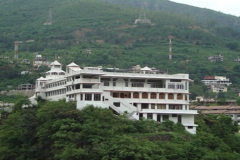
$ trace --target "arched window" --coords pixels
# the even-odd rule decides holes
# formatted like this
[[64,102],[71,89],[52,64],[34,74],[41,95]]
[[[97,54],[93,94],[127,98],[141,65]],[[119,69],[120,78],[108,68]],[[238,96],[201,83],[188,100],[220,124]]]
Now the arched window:
[[145,91],[143,94],[142,92],[142,99],[148,99],[148,95]]
[[171,93],[168,94],[168,99],[174,99],[174,95]]
[[139,93],[135,92],[133,94],[133,98],[139,98]]
[[151,99],[156,99],[156,93],[151,93]]
[[164,93],[160,93],[159,95],[159,99],[165,99],[165,94]]
[[177,100],[183,100],[183,95],[181,94],[177,94]]

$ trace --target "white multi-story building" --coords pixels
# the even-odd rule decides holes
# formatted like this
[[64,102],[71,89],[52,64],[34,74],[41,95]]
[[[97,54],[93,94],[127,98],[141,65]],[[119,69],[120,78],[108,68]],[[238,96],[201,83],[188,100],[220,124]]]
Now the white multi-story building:
[[206,76],[205,75],[204,80],[200,80],[206,85],[210,85],[213,84],[224,85],[228,86],[232,84],[230,80],[230,79],[225,76]]
[[109,108],[118,113],[122,113],[127,112],[130,118],[138,120],[142,118],[156,120],[154,121],[162,122],[168,119],[176,123],[182,123],[188,132],[195,134],[197,125],[194,122],[194,116],[198,112],[195,110],[189,110],[189,82],[191,81],[188,74],[176,74],[172,75],[164,74],[152,74],[144,69],[139,73],[105,72],[101,70],[94,70],[86,68],[82,69],[74,63],[67,65],[65,73],[61,68],[62,66],[59,62],[55,61],[51,64],[51,70],[47,72],[46,79],[42,77],[36,80],[36,93],[34,97],[30,98],[33,102],[36,96],[40,96],[44,99],[53,100],[66,99],[66,101],[75,101],[78,109],[81,109],[88,105],[92,105],[104,108]]

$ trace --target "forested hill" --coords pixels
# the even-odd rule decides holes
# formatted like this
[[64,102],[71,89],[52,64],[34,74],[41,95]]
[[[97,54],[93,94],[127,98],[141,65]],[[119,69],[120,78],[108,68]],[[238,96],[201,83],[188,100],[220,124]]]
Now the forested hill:
[[[152,24],[142,24],[134,25],[134,21],[139,17],[139,8],[108,3],[97,0],[54,0],[50,1],[44,0],[2,0],[0,3],[0,19],[1,23],[0,32],[0,56],[7,56],[13,61],[14,49],[14,41],[24,41],[18,45],[19,63],[23,59],[28,59],[33,60],[33,53],[37,52],[49,61],[53,61],[56,57],[60,57],[59,61],[65,65],[73,61],[82,67],[87,65],[96,66],[127,68],[131,66],[139,64],[142,66],[146,65],[164,70],[170,73],[188,73],[193,80],[201,80],[206,75],[220,75],[229,77],[234,84],[239,87],[240,68],[238,63],[233,61],[239,56],[240,47],[239,49],[240,32],[231,28],[211,25],[207,25],[197,19],[190,16],[183,15],[160,11],[145,10],[147,17],[151,20]],[[14,83],[18,82],[19,75],[15,74],[23,70],[20,66],[12,66],[14,70],[10,80],[6,77],[0,77],[1,81],[0,88],[8,83]],[[207,60],[208,56],[213,56],[221,53],[224,57],[224,63],[211,63]],[[168,36],[173,35],[173,62],[168,62],[169,43]],[[47,21],[50,9],[52,9],[53,25],[42,25]],[[0,75],[5,75],[5,70],[1,68],[7,68],[7,66],[0,64]],[[33,40],[35,41],[27,44],[26,40]],[[85,51],[90,49],[92,54],[89,54]],[[166,3],[169,1],[162,1]]]
[[127,6],[136,7],[141,8],[142,2],[146,2],[143,8],[156,11],[160,11],[183,15],[183,16],[195,18],[200,21],[204,23],[205,23],[206,26],[227,26],[234,29],[239,30],[240,30],[240,18],[232,15],[226,14],[208,9],[204,8],[201,8],[183,4],[174,2],[167,0],[130,0],[126,1],[112,0],[102,0],[102,1],[115,4],[119,4]]
[[115,116],[109,109],[103,109],[91,106],[86,107],[82,110],[76,110],[76,103],[67,103],[63,100],[56,102],[49,102],[39,101],[37,107],[21,109],[21,105],[27,103],[23,98],[16,101],[13,113],[9,115],[6,112],[2,113],[0,121],[0,160],[63,160],[123,160],[231,160],[238,160],[240,155],[240,149],[239,145],[240,141],[237,122],[233,122],[229,116],[224,116],[204,115],[200,114],[196,116],[197,131],[197,135],[191,135],[185,131],[185,127],[180,123],[175,124],[171,121],[167,121],[160,123],[150,120],[129,120],[126,115]]

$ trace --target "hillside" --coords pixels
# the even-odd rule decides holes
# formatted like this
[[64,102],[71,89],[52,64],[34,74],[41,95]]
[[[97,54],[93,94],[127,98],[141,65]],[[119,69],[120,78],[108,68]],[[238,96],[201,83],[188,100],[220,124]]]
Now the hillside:
[[[235,17],[237,16],[230,15],[215,11],[209,9],[196,7],[179,3],[173,2],[169,0],[145,0],[144,2],[148,3],[144,6],[147,9],[156,11],[160,11],[177,14],[180,14],[186,17],[190,17],[196,19],[204,24],[206,27],[210,25],[217,26],[225,27],[226,26],[235,29],[239,31],[240,29],[240,17]],[[110,0],[101,0],[101,1],[109,3],[118,4],[134,7],[141,8],[141,3],[144,1],[140,0],[130,0],[126,1]]]
[[[239,69],[239,63],[232,61],[239,56],[239,47],[240,33],[236,30],[226,27],[220,27],[211,25],[207,26],[197,19],[183,15],[159,11],[146,10],[147,17],[152,21],[152,25],[141,24],[137,25],[133,25],[134,21],[139,15],[140,9],[136,8],[100,2],[99,0],[59,0],[51,1],[43,0],[39,1],[35,0],[4,0],[0,2],[0,18],[1,22],[0,35],[0,56],[8,56],[12,59],[14,52],[14,41],[20,41],[35,40],[31,43],[23,43],[19,44],[19,62],[23,59],[33,59],[33,53],[38,52],[50,61],[54,61],[55,57],[60,57],[59,61],[65,65],[73,61],[82,67],[87,65],[98,66],[126,68],[138,64],[142,66],[146,65],[164,70],[170,73],[189,73],[191,78],[195,80],[201,79],[206,75],[221,75],[229,77],[233,83],[235,88],[239,88],[240,84],[238,80],[240,76]],[[220,53],[224,55],[224,63],[211,63],[207,60],[208,56],[216,55]],[[169,43],[168,36],[173,35],[173,61],[169,63],[168,58]],[[50,8],[52,11],[53,25],[48,26],[42,24],[47,21]],[[87,54],[84,50],[92,50],[92,54]],[[19,76],[15,75],[15,84]],[[7,78],[1,77],[7,81]]]

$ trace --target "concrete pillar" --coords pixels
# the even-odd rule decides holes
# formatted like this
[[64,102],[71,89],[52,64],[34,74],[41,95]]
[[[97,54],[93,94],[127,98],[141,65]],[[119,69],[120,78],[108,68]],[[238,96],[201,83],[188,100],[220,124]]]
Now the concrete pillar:
[[154,113],[153,116],[153,120],[157,121],[157,114]]
[[147,119],[147,113],[143,113],[143,118],[146,119]]
[[82,96],[83,96],[83,100],[81,101],[85,101],[85,93],[83,93]]

